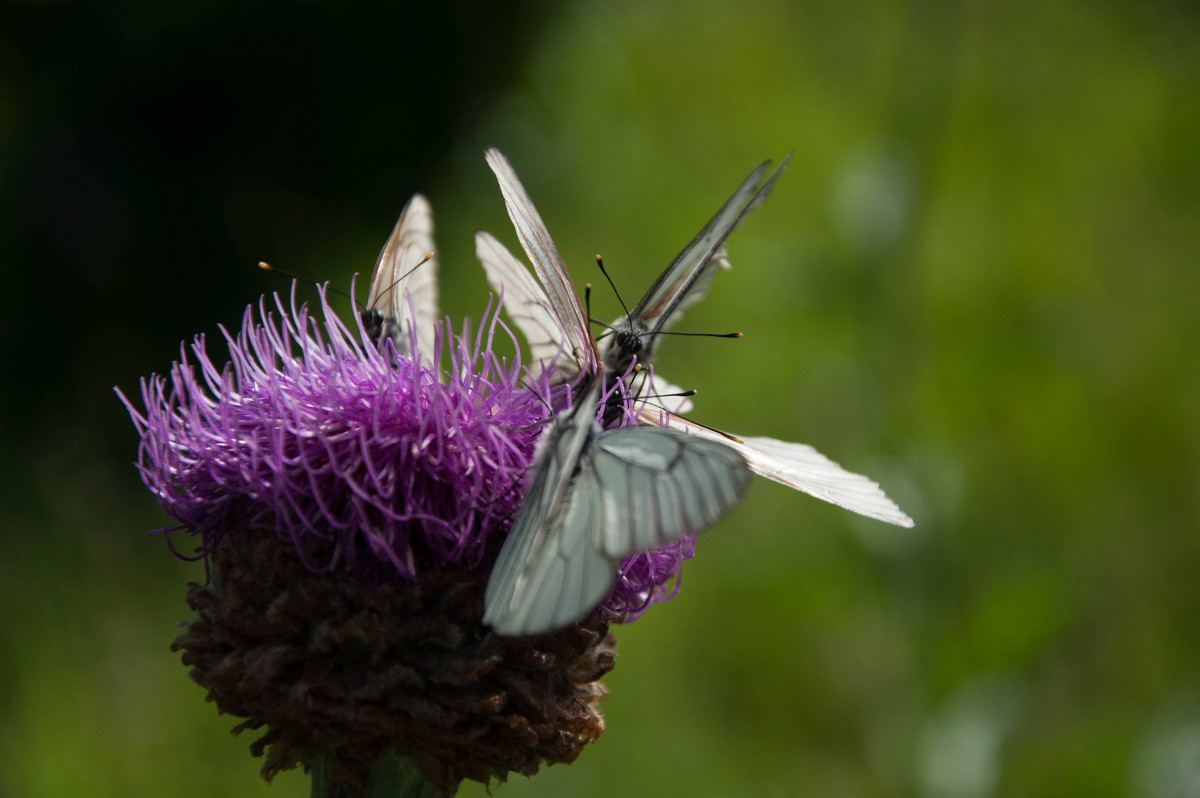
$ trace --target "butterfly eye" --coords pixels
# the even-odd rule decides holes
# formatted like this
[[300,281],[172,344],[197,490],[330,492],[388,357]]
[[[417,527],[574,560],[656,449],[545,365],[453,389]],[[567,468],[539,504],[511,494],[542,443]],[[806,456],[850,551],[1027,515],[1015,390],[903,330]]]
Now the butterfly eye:
[[617,334],[615,338],[615,342],[618,348],[623,352],[629,354],[636,354],[642,350],[642,341],[640,336],[631,331],[622,331]]

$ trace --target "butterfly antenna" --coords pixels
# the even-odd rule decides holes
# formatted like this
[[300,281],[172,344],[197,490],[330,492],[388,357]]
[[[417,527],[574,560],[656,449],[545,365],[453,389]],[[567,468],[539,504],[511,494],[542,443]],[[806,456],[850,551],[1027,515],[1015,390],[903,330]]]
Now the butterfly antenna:
[[552,416],[554,414],[554,410],[551,404],[543,397],[523,380],[518,378],[517,383],[523,388],[535,396],[547,409]]
[[[318,281],[277,268],[264,261],[260,261],[257,266],[262,270],[282,275],[289,278],[317,286],[322,285]],[[328,286],[328,290],[350,299],[350,294],[342,290],[332,286]]]
[[639,398],[650,400],[648,399],[656,399],[692,397],[698,394],[698,390],[694,389],[689,389],[672,393],[648,395]]
[[[695,389],[681,390],[677,392],[641,395],[636,398],[639,400],[644,400],[670,398],[677,397],[691,397],[697,395],[698,391]],[[632,377],[636,378],[640,376],[644,385],[646,380],[650,379],[652,369],[644,368],[640,363],[635,363],[632,368]]]
[[631,325],[632,321],[630,313],[614,283],[604,266],[601,255],[597,254],[595,259],[600,270],[603,274],[610,285]]
[[734,443],[741,444],[745,444],[741,438],[719,429],[695,421],[680,414],[675,413],[660,405],[655,404],[654,406],[671,416],[682,420],[720,436]]
[[435,253],[431,251],[426,254],[422,259],[404,274],[394,280],[385,290],[380,292],[380,296],[391,291],[396,286],[422,266],[430,261],[435,257]]
[[659,331],[656,335],[668,335],[692,337],[734,338],[740,338],[744,337],[741,332],[725,333],[726,334],[684,332],[664,331]]
[[585,313],[590,323],[599,325],[605,328],[606,332],[594,338],[597,341],[602,340],[614,331],[614,328],[610,325],[591,316],[590,311],[590,299],[592,288],[591,284],[587,283],[584,290],[585,300]]

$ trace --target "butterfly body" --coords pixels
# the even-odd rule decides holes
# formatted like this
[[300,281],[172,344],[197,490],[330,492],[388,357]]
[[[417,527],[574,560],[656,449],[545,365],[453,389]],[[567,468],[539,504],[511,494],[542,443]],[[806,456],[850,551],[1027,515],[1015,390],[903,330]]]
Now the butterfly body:
[[643,362],[649,361],[653,353],[653,338],[648,327],[640,322],[630,319],[618,319],[612,326],[614,330],[610,344],[604,348],[602,356],[606,367],[612,373],[624,373],[633,365],[635,358]]

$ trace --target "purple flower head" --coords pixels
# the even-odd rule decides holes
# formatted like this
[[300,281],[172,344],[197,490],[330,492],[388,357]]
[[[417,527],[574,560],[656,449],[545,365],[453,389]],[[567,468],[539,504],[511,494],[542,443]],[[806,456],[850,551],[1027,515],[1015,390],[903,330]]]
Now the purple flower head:
[[[365,582],[418,579],[423,564],[480,566],[487,556],[489,540],[502,540],[524,495],[525,476],[549,410],[541,397],[565,398],[513,362],[499,359],[490,349],[495,334],[507,332],[490,308],[475,334],[448,335],[448,322],[438,328],[436,352],[450,351],[427,369],[413,353],[395,352],[389,341],[381,348],[360,329],[350,331],[330,309],[322,290],[319,319],[295,300],[295,287],[289,303],[277,297],[247,308],[240,332],[223,331],[230,362],[220,367],[208,353],[204,336],[198,336],[167,374],[142,381],[142,412],[121,395],[141,436],[138,464],[144,482],[177,525],[161,532],[182,531],[198,539],[195,557],[207,558],[224,535],[233,530],[270,535],[292,546],[312,572],[346,569]],[[692,555],[694,536],[627,559],[603,608],[610,620],[633,621],[655,602],[675,595],[681,563]]]
[[[318,312],[277,296],[247,308],[239,332],[223,330],[229,361],[212,360],[200,335],[166,374],[141,381],[141,410],[118,391],[141,437],[137,464],[144,482],[177,525],[162,531],[177,554],[173,531],[192,538],[209,580],[188,587],[187,600],[195,615],[172,645],[220,711],[246,719],[234,730],[265,729],[250,750],[266,757],[265,777],[302,763],[321,776],[333,794],[360,794],[390,760],[402,761],[440,794],[450,794],[464,777],[482,781],[535,772],[545,763],[570,762],[604,730],[599,680],[615,663],[609,623],[632,620],[678,591],[682,564],[694,554],[694,533],[612,564],[642,543],[712,523],[741,498],[752,471],[866,515],[909,527],[913,523],[872,483],[800,444],[722,434],[651,403],[653,370],[609,379],[563,265],[531,203],[501,154],[487,154],[543,286],[486,233],[476,237],[495,290],[524,297],[514,321],[529,336],[534,369],[494,354],[496,333],[517,341],[490,304],[475,332],[436,322],[432,211],[419,194],[407,204],[376,265],[367,309],[349,328],[335,316],[321,289]],[[618,570],[612,590],[597,609],[574,622],[545,613],[508,633],[492,611],[495,593],[526,586],[575,589],[580,613],[590,610],[611,571]],[[590,544],[607,534],[619,540],[609,556],[597,545],[577,590],[561,568],[582,538]],[[630,509],[606,515],[594,508],[621,500],[619,478],[602,485],[602,468],[626,476]],[[547,425],[555,412],[571,409],[573,390],[595,402],[606,385],[612,395]],[[552,594],[535,609],[576,613],[567,593]],[[670,434],[611,430],[636,424],[669,426]],[[542,429],[551,454],[531,469]],[[635,369],[636,348],[610,367]],[[639,538],[631,521],[662,521]],[[534,570],[518,570],[537,544]],[[744,214],[769,187],[773,177],[747,203]],[[595,433],[593,413],[610,431]],[[726,235],[741,216],[724,221]]]
[[[200,336],[168,373],[142,381],[142,411],[122,396],[141,437],[138,465],[145,483],[183,532],[197,539],[196,557],[206,560],[208,583],[189,585],[187,600],[195,615],[173,645],[221,712],[246,719],[234,729],[266,729],[250,748],[266,758],[263,776],[302,764],[351,795],[361,791],[373,768],[399,756],[446,795],[465,777],[485,782],[516,772],[531,776],[544,763],[569,762],[604,730],[599,679],[613,667],[612,613],[598,613],[557,634],[535,639],[498,637],[482,624],[483,594],[491,565],[523,497],[523,482],[551,401],[565,399],[542,379],[520,380],[521,363],[499,359],[492,351],[493,337],[507,332],[490,308],[474,335],[453,335],[441,324],[425,366],[416,351],[398,352],[391,338],[378,345],[361,326],[353,332],[332,313],[321,291],[319,319],[296,302],[294,286],[290,303],[275,297],[247,310],[237,335],[224,331],[230,362],[217,367]],[[658,589],[633,579],[628,590],[637,597]]]
[[[387,760],[401,759],[445,795],[465,777],[485,782],[516,772],[531,775],[544,763],[570,762],[604,730],[599,680],[615,663],[609,623],[633,620],[678,589],[681,563],[692,556],[694,535],[625,559],[609,594],[595,611],[567,626],[509,636],[484,623],[488,579],[533,481],[537,444],[554,413],[570,409],[578,383],[494,354],[496,334],[517,343],[490,303],[478,328],[454,333],[448,321],[435,323],[431,211],[423,197],[411,199],[377,263],[369,309],[348,327],[332,312],[322,289],[315,313],[292,297],[263,299],[246,310],[239,331],[222,330],[229,360],[211,357],[199,335],[166,374],[142,380],[140,409],[119,392],[141,437],[137,464],[144,482],[176,525],[162,531],[176,555],[205,560],[207,583],[189,585],[186,600],[195,614],[172,645],[220,711],[246,719],[234,730],[265,729],[250,750],[266,757],[264,776],[301,764],[319,771],[327,784],[356,793]],[[562,421],[598,416],[609,426],[646,423],[626,377],[613,383],[617,395]],[[394,325],[382,339],[363,326],[376,316]],[[413,273],[419,292],[400,286]]]
[[231,361],[219,369],[208,355],[201,335],[166,376],[142,381],[144,415],[126,402],[142,438],[138,463],[144,481],[167,513],[200,541],[200,555],[209,554],[222,535],[234,527],[273,535],[292,544],[310,570],[325,571],[343,567],[370,582],[397,576],[410,581],[418,576],[419,562],[480,564],[487,535],[502,527],[520,502],[520,486],[546,409],[534,394],[518,385],[518,365],[499,361],[489,347],[497,328],[494,314],[472,339],[465,334],[453,338],[444,369],[440,357],[431,371],[412,358],[376,348],[362,333],[352,335],[321,298],[322,322],[312,317],[306,306],[297,307],[294,292],[289,308],[276,296],[273,310],[260,300],[257,321],[249,307],[237,336],[224,331]]

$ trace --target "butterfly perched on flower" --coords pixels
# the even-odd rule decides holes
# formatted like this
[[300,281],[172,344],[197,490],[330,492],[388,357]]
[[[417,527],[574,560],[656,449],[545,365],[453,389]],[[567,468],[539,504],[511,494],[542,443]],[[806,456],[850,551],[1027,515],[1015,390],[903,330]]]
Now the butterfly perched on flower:
[[[476,233],[476,250],[494,290],[503,294],[506,311],[528,340],[532,359],[552,371],[554,382],[585,381],[584,401],[562,415],[551,429],[530,492],[514,524],[488,587],[485,621],[508,633],[525,634],[546,630],[545,624],[529,624],[527,618],[566,618],[560,626],[587,612],[604,594],[584,600],[579,585],[567,576],[587,576],[578,559],[602,551],[611,562],[619,548],[630,555],[642,541],[629,531],[620,538],[629,547],[607,547],[599,532],[577,520],[580,515],[597,502],[609,512],[604,521],[634,528],[641,513],[665,514],[679,534],[708,526],[717,519],[692,527],[685,502],[697,501],[694,495],[666,491],[653,502],[636,503],[630,486],[638,464],[630,465],[626,481],[593,484],[596,463],[585,460],[602,436],[633,432],[633,427],[600,432],[593,419],[597,404],[611,400],[617,379],[628,379],[631,363],[645,364],[664,328],[705,291],[723,254],[723,242],[749,211],[761,203],[787,164],[787,160],[763,183],[770,162],[761,163],[663,273],[631,313],[614,323],[603,349],[597,347],[588,318],[550,234],[509,162],[493,147],[485,155],[498,180],[509,213],[537,279],[496,239],[484,231]],[[909,528],[914,522],[867,477],[847,471],[809,446],[762,437],[735,436],[700,425],[672,412],[640,402],[635,411],[637,421],[665,442],[678,440],[685,449],[703,441],[734,452],[750,471],[863,515]],[[725,482],[737,484],[735,464],[721,465],[721,475],[688,487],[722,490]],[[547,494],[573,492],[585,494],[564,510],[546,499]],[[704,463],[724,462],[716,449],[704,448]],[[657,445],[638,441],[633,450],[649,454]],[[571,609],[552,613],[555,602]],[[624,400],[640,395],[635,388]],[[549,573],[554,581],[540,581]]]
[[[437,318],[437,261],[433,240],[434,229],[431,206],[423,195],[415,193],[405,205],[391,234],[379,253],[369,286],[366,304],[360,315],[364,330],[371,339],[380,342],[390,338],[399,354],[408,354],[415,349],[427,366],[431,361],[435,344],[435,322]],[[409,334],[415,334],[415,340],[410,341]]]
[[484,621],[503,635],[528,635],[550,632],[579,620],[598,605],[613,587],[619,565],[626,557],[712,525],[736,506],[748,490],[750,475],[743,457],[729,447],[664,428],[640,426],[603,430],[595,419],[597,408],[602,406],[603,380],[592,379],[575,405],[558,415],[542,437],[533,479],[495,564],[486,590]]

